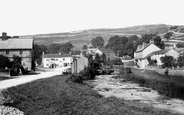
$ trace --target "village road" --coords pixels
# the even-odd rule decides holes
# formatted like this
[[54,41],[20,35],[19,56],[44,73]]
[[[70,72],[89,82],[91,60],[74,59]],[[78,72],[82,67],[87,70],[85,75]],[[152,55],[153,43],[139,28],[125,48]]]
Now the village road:
[[22,84],[30,82],[38,79],[42,79],[51,77],[57,75],[61,75],[63,70],[65,69],[59,68],[56,69],[51,70],[53,71],[44,72],[40,72],[40,74],[32,75],[23,75],[14,79],[9,79],[1,81],[0,82],[0,90],[8,88]]

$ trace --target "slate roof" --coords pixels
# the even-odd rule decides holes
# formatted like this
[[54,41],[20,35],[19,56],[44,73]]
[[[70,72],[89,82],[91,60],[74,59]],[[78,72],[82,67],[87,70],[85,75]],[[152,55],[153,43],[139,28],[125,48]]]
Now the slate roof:
[[164,54],[168,52],[168,51],[172,49],[163,49],[165,50],[161,50],[153,52],[147,55],[147,56],[141,59],[146,59],[151,56],[155,55]]
[[68,57],[72,57],[72,55],[68,54],[61,55],[59,54],[46,54],[45,53],[44,58],[59,58]]
[[103,53],[114,53],[114,51],[110,49],[100,48],[99,50]]
[[148,45],[147,43],[145,47],[144,45],[144,47],[140,49],[135,51],[135,53],[141,52],[145,49],[152,44],[154,43],[149,43]]
[[184,48],[176,48],[175,51],[177,51],[179,53],[184,50]]
[[4,40],[0,39],[0,49],[32,49],[33,47],[33,39],[29,39],[19,38],[10,38],[6,40]]

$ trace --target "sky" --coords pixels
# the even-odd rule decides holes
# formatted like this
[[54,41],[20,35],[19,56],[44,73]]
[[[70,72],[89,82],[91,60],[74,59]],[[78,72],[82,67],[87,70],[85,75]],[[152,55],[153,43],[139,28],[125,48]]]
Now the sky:
[[10,36],[21,35],[30,35],[37,34],[52,33],[67,32],[87,29],[106,28],[120,28],[139,25],[150,24],[157,24],[180,25],[184,25],[184,13],[183,0],[0,0],[0,33],[5,32]]

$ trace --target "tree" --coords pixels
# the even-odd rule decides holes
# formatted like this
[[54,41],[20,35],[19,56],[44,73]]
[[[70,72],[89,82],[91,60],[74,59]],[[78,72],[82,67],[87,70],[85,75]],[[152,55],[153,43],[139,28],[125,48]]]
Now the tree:
[[48,54],[49,53],[58,54],[61,47],[61,44],[55,43],[51,44],[50,44],[47,49]]
[[137,36],[138,35],[133,35],[129,37],[128,38],[129,43],[130,42],[134,42],[139,39]]
[[12,66],[10,70],[10,75],[13,76],[18,75],[20,73],[20,69],[23,68],[21,64],[22,58],[18,56],[15,56],[14,54],[13,59]]
[[[40,45],[34,44],[34,49],[32,51],[32,57],[33,61],[32,59],[32,65],[36,64],[34,63],[36,62],[40,65],[42,62],[42,52],[46,52],[47,50],[46,46],[42,45]],[[34,65],[32,69],[35,69]]]
[[130,56],[131,57],[133,57],[134,51],[133,42],[130,42],[130,41],[126,43],[125,46],[126,54]]
[[63,53],[61,54],[66,54],[70,53],[73,47],[74,47],[73,44],[72,44],[69,42],[68,42],[64,44],[61,44],[61,48],[60,46],[59,52]]
[[20,68],[22,65],[21,66],[22,58],[18,56],[15,56],[14,54],[13,59],[13,63],[12,68],[19,69],[20,69]]
[[179,27],[177,26],[171,26],[170,29],[171,30],[177,29]]
[[82,49],[85,50],[88,48],[87,45],[83,45]]
[[182,55],[178,57],[177,63],[179,67],[183,67],[184,65],[184,55]]
[[121,59],[119,58],[115,58],[114,61],[113,59],[111,63],[114,65],[123,65],[123,63]]
[[178,48],[184,48],[184,43],[177,43],[176,46]]
[[174,66],[175,62],[174,58],[171,56],[164,56],[166,57],[162,57],[160,58],[162,63],[164,64],[162,65],[165,69],[165,67],[170,68]]
[[74,55],[80,55],[81,51],[79,50],[72,50],[71,54]]
[[72,44],[69,42],[62,44],[54,43],[49,45],[47,49],[48,54],[49,53],[58,54],[59,52],[63,54],[67,54],[70,53],[72,48],[74,47],[73,44]]
[[106,63],[106,59],[107,61],[106,56],[104,53],[100,56],[100,60],[103,65],[107,64]]
[[165,45],[163,41],[162,41],[160,36],[155,36],[154,39],[154,44],[160,48],[163,49],[165,48]]
[[164,35],[164,39],[165,37],[168,41],[170,38],[171,36],[172,38],[172,32],[168,32]]
[[0,68],[4,69],[9,66],[10,61],[9,61],[8,57],[6,57],[2,55],[0,55]]
[[157,64],[157,60],[156,59],[152,60],[149,56],[148,61],[150,66],[155,66]]
[[93,38],[91,41],[91,45],[92,43],[93,47],[99,47],[99,48],[103,47],[105,42],[103,38],[101,36],[97,36],[99,37]]
[[121,56],[126,54],[125,48],[125,44],[128,42],[128,38],[124,36],[122,37],[116,35],[111,37],[110,37],[108,41],[108,45],[107,43],[106,48],[112,49],[116,54],[117,55]]
[[153,40],[155,45],[162,49],[166,48],[165,47],[165,44],[164,43],[161,39],[161,37],[155,34],[146,34],[142,36],[142,38],[137,40],[134,44],[134,49],[136,49],[138,45],[142,44],[143,43],[151,43],[149,42]]

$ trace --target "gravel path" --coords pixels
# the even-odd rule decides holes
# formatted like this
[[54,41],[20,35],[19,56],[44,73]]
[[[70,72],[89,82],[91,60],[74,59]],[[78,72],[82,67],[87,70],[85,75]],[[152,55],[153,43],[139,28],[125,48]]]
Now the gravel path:
[[59,68],[57,69],[52,70],[54,71],[44,72],[39,73],[41,74],[33,75],[23,75],[18,78],[14,79],[10,79],[2,81],[0,81],[0,90],[8,88],[22,84],[26,83],[39,79],[47,78],[57,75],[61,75],[63,70],[64,69]]

